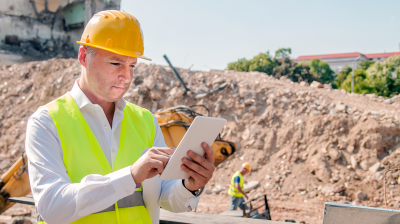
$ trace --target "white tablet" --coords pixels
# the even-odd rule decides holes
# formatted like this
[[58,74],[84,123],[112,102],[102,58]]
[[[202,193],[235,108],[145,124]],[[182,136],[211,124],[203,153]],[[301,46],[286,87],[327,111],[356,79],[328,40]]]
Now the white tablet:
[[186,179],[190,177],[187,173],[182,170],[181,166],[183,157],[190,159],[187,155],[187,152],[190,150],[204,157],[205,152],[201,145],[202,142],[206,142],[210,147],[218,136],[218,135],[223,128],[226,122],[225,119],[209,117],[197,116],[194,120],[187,131],[164,169],[164,170],[160,176],[160,180]]

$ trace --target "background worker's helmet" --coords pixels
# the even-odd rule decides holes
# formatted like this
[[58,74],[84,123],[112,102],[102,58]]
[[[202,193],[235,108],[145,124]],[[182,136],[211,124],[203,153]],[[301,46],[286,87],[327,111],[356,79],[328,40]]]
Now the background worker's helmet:
[[128,13],[115,10],[100,11],[90,19],[85,28],[80,41],[76,42],[80,44],[105,50],[121,55],[141,58],[143,59],[152,60],[142,55],[144,51],[143,40],[143,36],[140,24],[137,19]]
[[242,164],[242,167],[250,171],[251,171],[251,165],[247,162],[246,162]]

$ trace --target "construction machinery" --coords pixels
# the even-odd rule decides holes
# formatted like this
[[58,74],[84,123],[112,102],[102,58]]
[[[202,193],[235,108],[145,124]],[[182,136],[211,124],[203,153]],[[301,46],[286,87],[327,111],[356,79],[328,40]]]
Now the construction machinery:
[[[155,114],[162,131],[167,147],[176,148],[196,116],[201,116],[201,114],[195,111],[194,108],[201,107],[208,111],[207,107],[196,105],[192,106],[179,106],[158,111]],[[1,176],[0,183],[0,215],[14,204],[8,200],[11,197],[19,197],[24,196],[30,193],[30,187],[27,169],[27,158],[25,152],[19,159],[12,165],[8,171]],[[220,135],[211,146],[214,153],[215,161],[214,165],[217,166],[225,160],[236,151],[236,145],[231,142],[222,140]]]

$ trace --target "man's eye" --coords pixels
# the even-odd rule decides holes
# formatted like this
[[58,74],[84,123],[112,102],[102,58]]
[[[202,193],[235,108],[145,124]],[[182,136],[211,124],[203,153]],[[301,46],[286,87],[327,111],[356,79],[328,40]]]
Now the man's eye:
[[135,68],[135,65],[130,65],[131,68]]
[[111,64],[116,66],[120,65],[120,63],[111,63]]

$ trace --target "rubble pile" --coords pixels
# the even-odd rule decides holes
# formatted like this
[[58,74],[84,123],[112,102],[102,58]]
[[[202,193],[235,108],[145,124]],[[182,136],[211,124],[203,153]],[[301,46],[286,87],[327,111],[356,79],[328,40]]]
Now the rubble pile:
[[[329,201],[378,207],[384,207],[384,186],[387,190],[388,207],[397,209],[400,201],[399,190],[399,172],[390,172],[387,176],[386,187],[383,182],[384,172],[389,169],[399,168],[400,146],[400,112],[400,100],[398,96],[388,99],[372,95],[359,95],[333,89],[330,85],[299,83],[295,83],[284,77],[278,80],[264,73],[253,72],[217,71],[206,72],[177,69],[190,90],[187,94],[170,68],[157,65],[139,64],[136,69],[132,86],[126,94],[125,99],[153,111],[177,105],[203,105],[210,109],[209,116],[226,118],[228,122],[221,134],[222,138],[237,143],[237,152],[217,168],[214,176],[207,186],[199,205],[197,211],[215,214],[229,209],[229,198],[227,192],[231,176],[246,161],[253,165],[253,172],[244,179],[252,182],[252,188],[249,193],[250,198],[267,193],[271,209],[271,215],[274,220],[283,220],[291,218],[299,222],[320,223],[323,212],[323,203]],[[52,60],[0,67],[0,124],[1,128],[0,145],[0,173],[5,171],[24,150],[24,141],[27,119],[40,106],[60,96],[71,88],[75,79],[79,77],[80,66],[76,59],[50,59]],[[200,113],[207,115],[206,110],[198,109]]]

